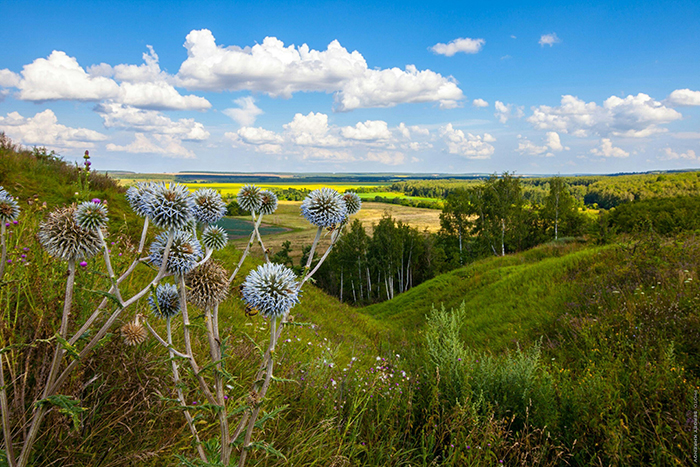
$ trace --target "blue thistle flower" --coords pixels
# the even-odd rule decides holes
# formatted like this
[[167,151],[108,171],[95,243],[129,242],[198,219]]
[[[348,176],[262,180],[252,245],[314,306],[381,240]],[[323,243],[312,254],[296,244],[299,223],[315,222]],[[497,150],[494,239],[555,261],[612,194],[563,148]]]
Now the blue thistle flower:
[[[179,231],[174,234],[173,240],[167,260],[167,271],[174,274],[183,275],[192,270],[196,264],[203,256],[201,246],[195,236],[191,232]],[[149,250],[149,257],[152,263],[157,267],[161,267],[166,244],[167,245],[168,233],[164,232],[156,237]]]
[[259,192],[261,203],[259,210],[260,214],[269,215],[274,213],[277,208],[278,204],[278,199],[276,195],[272,191],[264,190]]
[[0,187],[0,221],[4,223],[15,221],[19,215],[20,210],[18,204],[10,194],[2,187]]
[[180,298],[178,290],[176,286],[172,284],[161,284],[157,286],[155,293],[153,293],[148,297],[148,301],[151,311],[156,317],[164,319],[170,318],[176,316],[180,311]]
[[228,235],[225,229],[221,227],[217,226],[208,226],[203,232],[201,238],[201,242],[207,248],[211,250],[218,250],[223,249],[227,245],[228,241]]
[[328,188],[323,188],[312,191],[301,204],[301,214],[311,223],[320,227],[330,227],[342,223],[347,216],[347,208],[346,203],[341,195],[335,190]]
[[347,192],[342,195],[345,202],[347,208],[347,212],[348,216],[355,214],[361,209],[361,205],[362,203],[360,197],[356,193],[352,192]]
[[69,207],[60,208],[50,213],[46,221],[41,223],[38,237],[40,242],[49,255],[66,261],[90,258],[100,251],[102,243],[96,230],[88,230],[83,228],[76,222],[75,217],[76,209],[74,205]]
[[126,193],[126,197],[132,209],[141,217],[149,217],[152,210],[151,199],[155,185],[153,182],[140,182],[134,187],[130,187]]
[[75,220],[80,227],[87,230],[96,230],[104,228],[109,220],[107,209],[102,203],[95,203],[91,201],[87,201],[80,204],[75,211]]
[[262,201],[260,194],[260,188],[254,185],[244,185],[240,190],[237,196],[237,201],[241,209],[251,212],[258,212],[261,205]]
[[263,316],[271,318],[284,316],[295,304],[299,303],[298,283],[292,270],[281,264],[271,263],[265,263],[249,273],[243,284],[242,291],[243,299],[249,306],[258,310]]
[[203,224],[213,224],[217,222],[226,214],[227,210],[226,206],[219,193],[215,190],[207,188],[197,190],[193,193],[194,203],[194,207],[193,214],[197,221]]
[[159,183],[154,185],[152,195],[148,197],[150,208],[150,212],[149,217],[156,226],[168,230],[179,230],[184,228],[192,218],[194,203],[193,198],[186,186],[172,182],[168,187],[163,183]]

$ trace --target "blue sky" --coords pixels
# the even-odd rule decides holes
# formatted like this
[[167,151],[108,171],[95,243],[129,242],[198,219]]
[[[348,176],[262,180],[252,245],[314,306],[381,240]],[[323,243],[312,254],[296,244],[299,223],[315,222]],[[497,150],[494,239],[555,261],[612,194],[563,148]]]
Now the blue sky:
[[700,10],[698,2],[528,3],[409,2],[370,4],[359,2],[60,2],[4,1],[0,44],[0,130],[24,145],[53,148],[67,160],[76,160],[89,148],[96,168],[156,172],[196,171],[431,172],[603,173],[691,168],[700,166],[700,40],[697,33]]

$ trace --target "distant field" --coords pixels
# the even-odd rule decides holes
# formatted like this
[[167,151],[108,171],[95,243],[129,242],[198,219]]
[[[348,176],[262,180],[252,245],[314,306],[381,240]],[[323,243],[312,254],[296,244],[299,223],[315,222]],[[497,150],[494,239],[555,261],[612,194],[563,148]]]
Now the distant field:
[[[291,255],[297,264],[301,256],[301,246],[312,244],[317,228],[308,223],[300,214],[300,202],[290,201],[280,201],[279,206],[275,214],[264,218],[264,222],[275,228],[285,228],[289,230],[279,233],[270,232],[263,237],[266,247],[275,252],[280,250],[282,245],[286,241],[290,241],[292,245]],[[379,222],[384,215],[391,215],[394,219],[399,220],[421,230],[436,232],[440,225],[439,216],[441,211],[432,209],[423,209],[383,203],[363,202],[361,211],[350,219],[358,218],[371,235],[373,225]],[[243,238],[231,240],[238,249],[245,249],[247,240]],[[320,243],[324,251],[329,239],[328,235],[324,235]],[[242,221],[249,219],[248,217],[236,217],[230,219]]]
[[[215,224],[226,230],[230,239],[243,238],[249,237],[253,230],[252,221],[244,220],[240,218],[224,218]],[[259,230],[262,236],[277,234],[291,230],[291,229],[279,226],[273,226],[263,223]]]

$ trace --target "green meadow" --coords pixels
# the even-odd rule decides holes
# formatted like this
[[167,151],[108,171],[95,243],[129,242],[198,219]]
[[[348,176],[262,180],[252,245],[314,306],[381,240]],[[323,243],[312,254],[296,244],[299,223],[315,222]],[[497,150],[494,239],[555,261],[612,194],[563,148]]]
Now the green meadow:
[[[693,404],[700,386],[700,231],[695,224],[670,224],[668,233],[639,219],[644,213],[631,208],[601,220],[611,227],[608,235],[593,234],[552,242],[518,253],[484,258],[440,275],[385,302],[356,308],[338,301],[310,283],[304,285],[300,303],[292,309],[293,324],[285,328],[276,349],[275,380],[265,400],[256,434],[260,442],[249,454],[250,466],[299,466],[690,465],[693,461]],[[131,264],[143,220],[135,216],[124,199],[124,187],[93,173],[85,190],[75,170],[56,157],[6,144],[0,147],[0,184],[20,202],[19,223],[7,226],[7,268],[0,284],[0,349],[8,383],[9,429],[19,443],[51,362],[65,289],[66,264],[48,257],[34,234],[51,209],[85,199],[107,199],[111,222],[106,233],[117,275]],[[139,466],[198,465],[194,443],[175,398],[167,351],[152,338],[136,346],[126,346],[118,329],[139,313],[150,314],[145,298],[125,313],[60,391],[78,406],[52,408],[42,425],[32,457],[32,465]],[[249,390],[269,335],[269,321],[246,311],[237,289],[245,275],[261,261],[259,257],[245,263],[219,313],[226,354],[223,364],[233,383],[226,388],[227,406],[233,413],[251,398]],[[75,330],[103,298],[110,280],[97,258],[78,270],[70,328]],[[287,238],[297,251],[310,241],[296,202],[284,201],[263,230],[266,247]],[[182,388],[208,449],[219,441],[215,413],[202,401],[195,375],[184,371]],[[439,230],[439,210],[368,202],[356,217],[371,227],[390,207],[392,215]],[[193,352],[207,354],[206,316],[192,312]],[[247,240],[235,240],[213,257],[230,270],[235,267]],[[125,295],[143,287],[154,273],[144,261],[123,285]],[[222,224],[234,235],[246,235],[246,217],[235,217]],[[163,322],[151,321],[159,333],[165,332]],[[214,456],[207,465],[221,465]]]

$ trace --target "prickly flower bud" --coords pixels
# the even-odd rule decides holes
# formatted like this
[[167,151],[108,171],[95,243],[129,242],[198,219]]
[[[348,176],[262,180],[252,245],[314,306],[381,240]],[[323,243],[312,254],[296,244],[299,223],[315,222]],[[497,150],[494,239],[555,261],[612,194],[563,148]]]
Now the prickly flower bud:
[[193,193],[194,205],[193,213],[197,221],[204,224],[213,224],[217,222],[226,214],[227,210],[226,206],[218,192],[210,188],[198,189]]
[[211,250],[218,250],[223,249],[227,245],[228,241],[228,235],[225,229],[221,227],[217,226],[208,226],[202,234],[201,239],[205,247]]
[[49,255],[66,261],[82,259],[88,259],[100,251],[101,241],[96,230],[88,230],[79,226],[75,219],[76,209],[74,205],[69,207],[60,208],[50,213],[46,221],[41,223],[38,237],[40,242]]
[[251,271],[243,283],[242,292],[244,301],[251,307],[259,310],[262,315],[270,318],[284,316],[299,300],[298,283],[292,270],[281,264],[271,263],[266,263]]
[[339,224],[347,217],[347,208],[346,203],[340,194],[335,190],[328,188],[322,188],[313,191],[306,197],[301,206],[301,214],[311,223],[320,227],[330,227],[334,225]]
[[176,286],[172,284],[159,284],[154,293],[149,296],[148,301],[151,311],[156,317],[164,319],[170,318],[176,316],[180,311],[180,298],[178,290]]
[[251,212],[258,212],[260,208],[262,201],[260,194],[260,188],[254,185],[245,185],[240,190],[237,197],[237,201],[241,209]]

